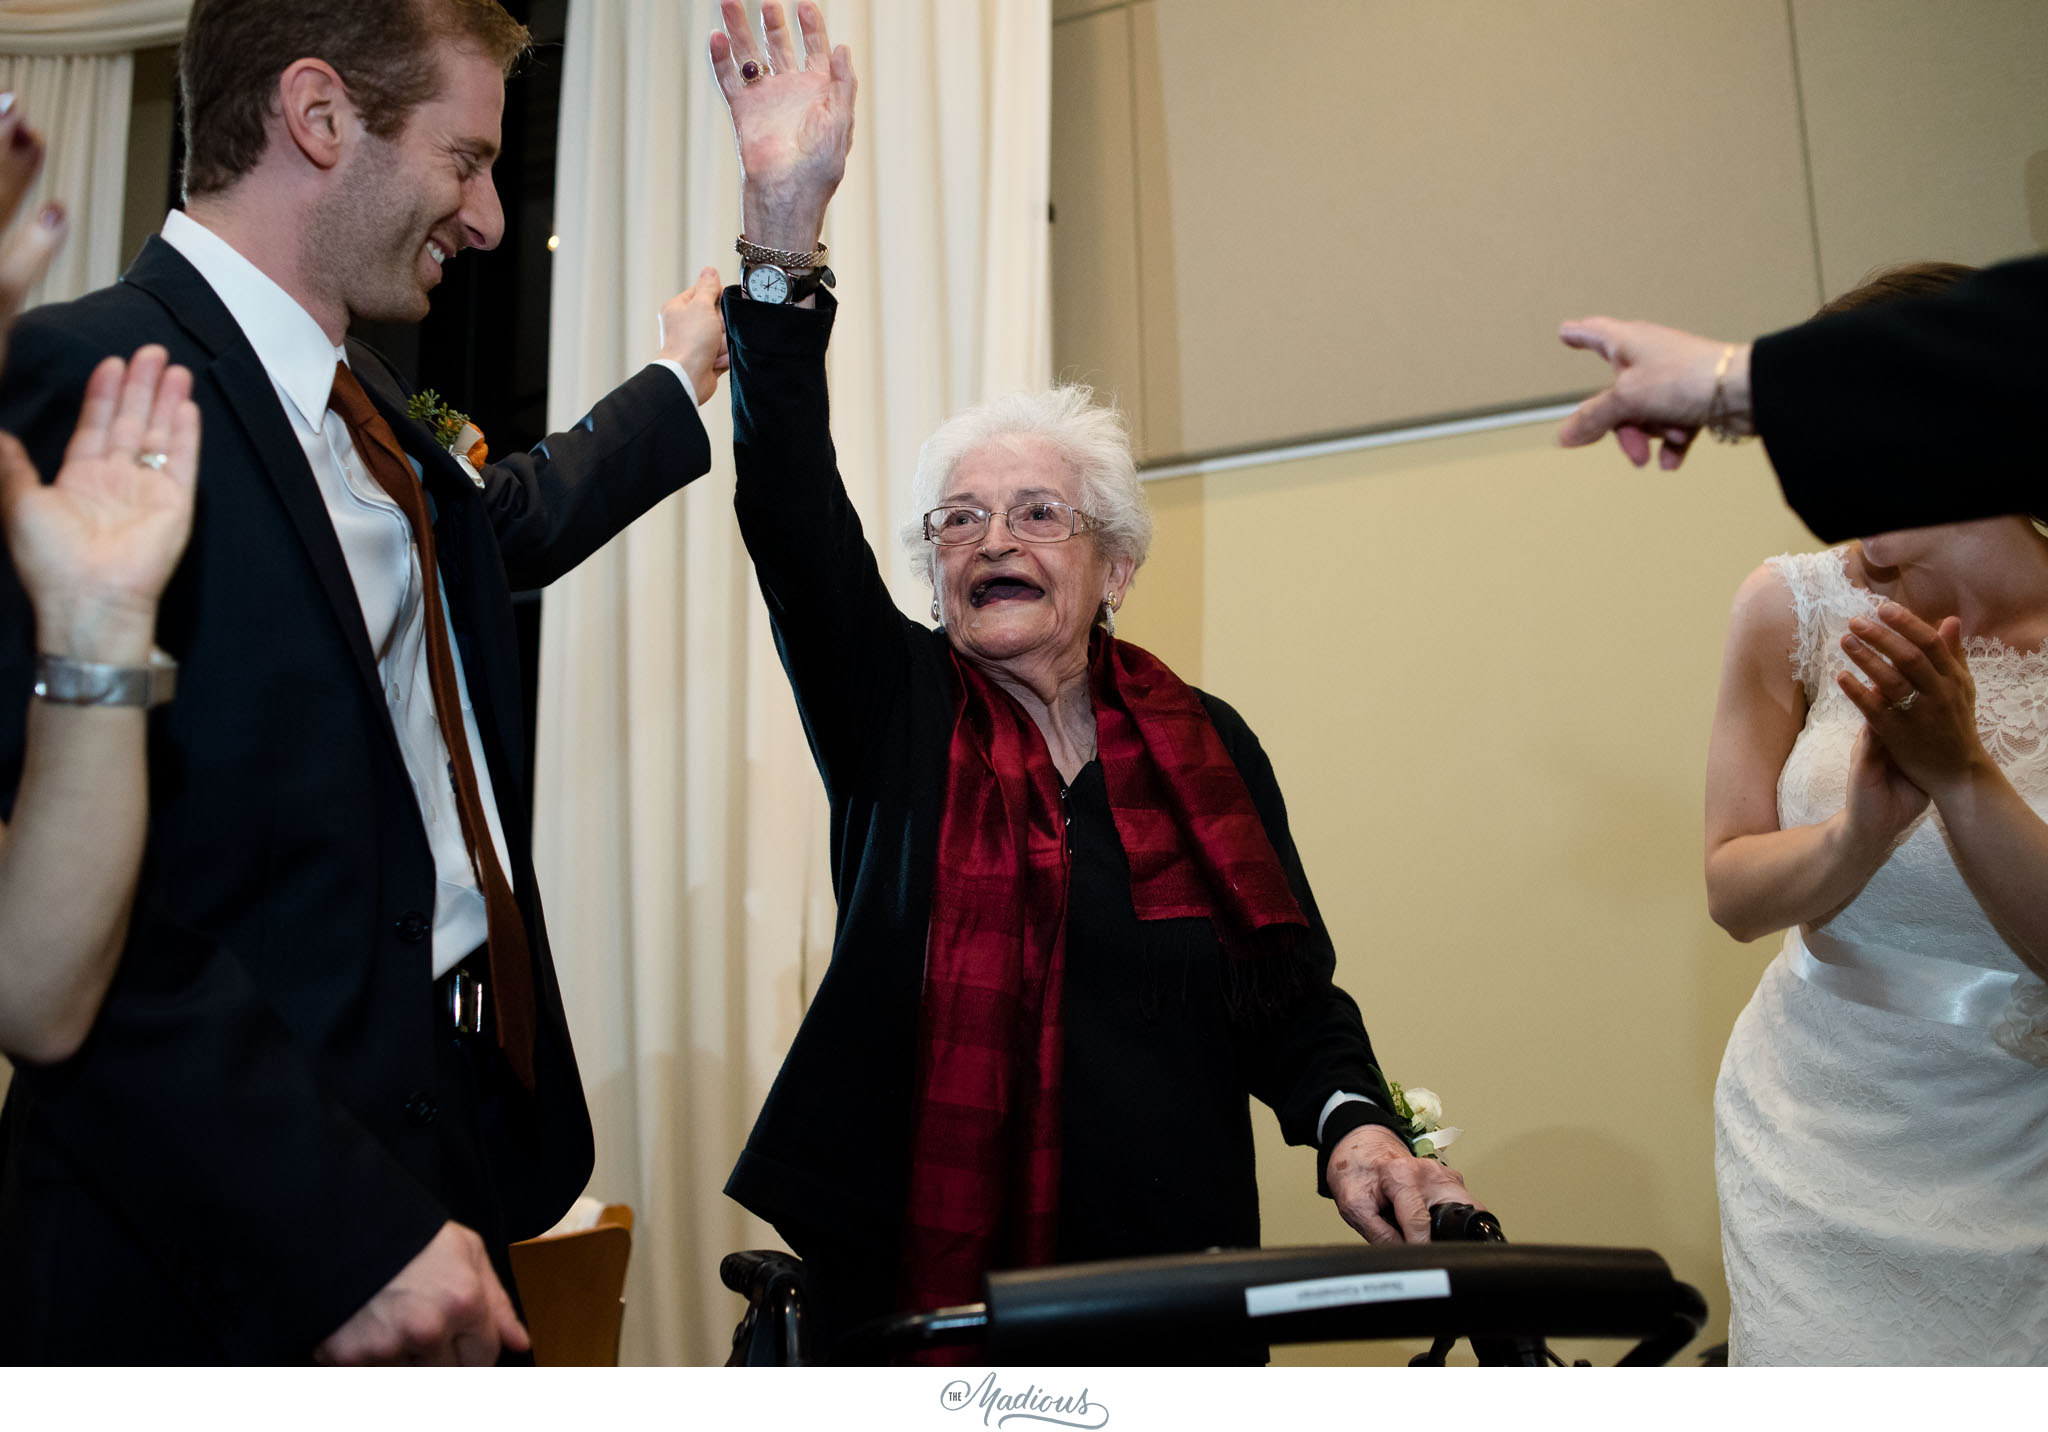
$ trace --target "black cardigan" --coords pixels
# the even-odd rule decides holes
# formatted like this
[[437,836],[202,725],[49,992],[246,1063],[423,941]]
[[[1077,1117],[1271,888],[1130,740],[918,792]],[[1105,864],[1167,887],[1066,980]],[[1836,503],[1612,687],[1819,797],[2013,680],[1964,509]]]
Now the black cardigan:
[[1965,279],[1948,293],[1842,313],[1761,338],[1752,347],[1751,382],[1756,423],[1790,504],[1816,535],[1831,542],[1898,529],[2045,509],[2048,491],[2048,452],[2040,438],[2041,419],[2048,413],[2048,256],[2001,264]]
[[[926,930],[956,690],[946,637],[904,617],[894,604],[840,480],[829,430],[825,354],[836,306],[826,294],[817,310],[759,304],[731,289],[726,294],[737,476],[735,505],[827,796],[838,921],[832,959],[725,1191],[774,1225],[799,1253],[825,1240],[838,1247],[894,1248],[905,1200]],[[1271,767],[1255,738],[1228,705],[1202,697],[1242,776],[1312,929],[1312,993],[1254,1042],[1245,1087],[1273,1106],[1290,1143],[1314,1145],[1322,1106],[1339,1089],[1386,1098],[1356,1005],[1330,982],[1335,954],[1301,869]],[[1363,1123],[1393,1123],[1385,1109],[1354,1102],[1339,1106],[1324,1131],[1325,1146]],[[1144,1158],[1150,1126],[1128,1129],[1134,1157]]]

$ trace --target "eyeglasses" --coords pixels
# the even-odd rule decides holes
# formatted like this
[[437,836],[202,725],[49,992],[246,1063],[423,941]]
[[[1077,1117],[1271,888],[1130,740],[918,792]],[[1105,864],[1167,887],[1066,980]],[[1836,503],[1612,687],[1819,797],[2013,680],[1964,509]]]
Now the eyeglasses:
[[973,506],[942,506],[925,513],[922,520],[924,539],[939,545],[963,545],[982,541],[992,518],[1001,516],[1016,539],[1038,543],[1064,542],[1091,524],[1094,519],[1059,500],[1023,502],[999,513]]

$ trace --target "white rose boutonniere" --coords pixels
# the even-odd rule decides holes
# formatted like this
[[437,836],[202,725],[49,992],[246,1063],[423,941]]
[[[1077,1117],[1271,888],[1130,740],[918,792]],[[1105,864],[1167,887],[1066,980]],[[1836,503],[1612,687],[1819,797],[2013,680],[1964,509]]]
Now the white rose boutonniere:
[[1394,1107],[1394,1111],[1405,1123],[1404,1133],[1417,1157],[1434,1158],[1462,1136],[1462,1129],[1443,1125],[1444,1110],[1441,1099],[1433,1090],[1420,1086],[1405,1087],[1390,1079],[1385,1079]]

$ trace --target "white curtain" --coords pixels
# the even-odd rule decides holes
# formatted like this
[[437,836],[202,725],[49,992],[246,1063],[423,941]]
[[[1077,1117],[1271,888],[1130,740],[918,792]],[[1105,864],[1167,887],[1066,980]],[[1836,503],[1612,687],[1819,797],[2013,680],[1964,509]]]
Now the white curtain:
[[72,235],[42,283],[29,294],[27,304],[73,298],[115,281],[120,271],[134,49],[171,43],[181,37],[191,0],[0,0],[0,91],[11,91],[30,122],[46,138],[47,156],[43,171],[23,206],[18,222],[31,223],[47,198],[61,198],[70,214]]
[[[722,1361],[738,1303],[716,1283],[721,1254],[774,1239],[719,1192],[828,956],[833,923],[823,801],[732,515],[729,421],[723,393],[706,406],[715,468],[549,591],[543,606],[535,857],[599,1143],[593,1193],[637,1208],[624,1357],[629,1363]],[[1049,381],[1047,235],[1050,38],[1049,0],[830,0],[832,38],[851,46],[861,81],[856,147],[827,231],[842,304],[833,347],[834,428],[845,478],[906,611],[928,606],[895,547],[918,443],[944,417],[986,394]],[[551,422],[565,425],[652,353],[656,308],[707,263],[736,276],[737,176],[728,121],[703,52],[718,9],[712,0],[573,0],[566,42],[552,319]]]

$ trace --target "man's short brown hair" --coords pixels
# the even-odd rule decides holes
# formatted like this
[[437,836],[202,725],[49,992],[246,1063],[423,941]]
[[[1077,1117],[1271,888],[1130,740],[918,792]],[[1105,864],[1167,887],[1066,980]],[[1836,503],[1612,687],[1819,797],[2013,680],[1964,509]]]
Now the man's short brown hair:
[[1814,314],[1816,318],[1895,302],[1905,299],[1941,294],[1978,270],[1968,265],[1942,261],[1926,261],[1902,264],[1873,272],[1854,288],[1828,302]]
[[185,147],[183,190],[188,197],[224,190],[255,167],[265,150],[267,120],[274,111],[278,78],[297,59],[318,58],[336,69],[371,134],[387,139],[400,132],[413,109],[432,95],[439,80],[434,51],[446,39],[473,46],[508,72],[529,47],[530,34],[494,0],[195,0],[178,58]]

